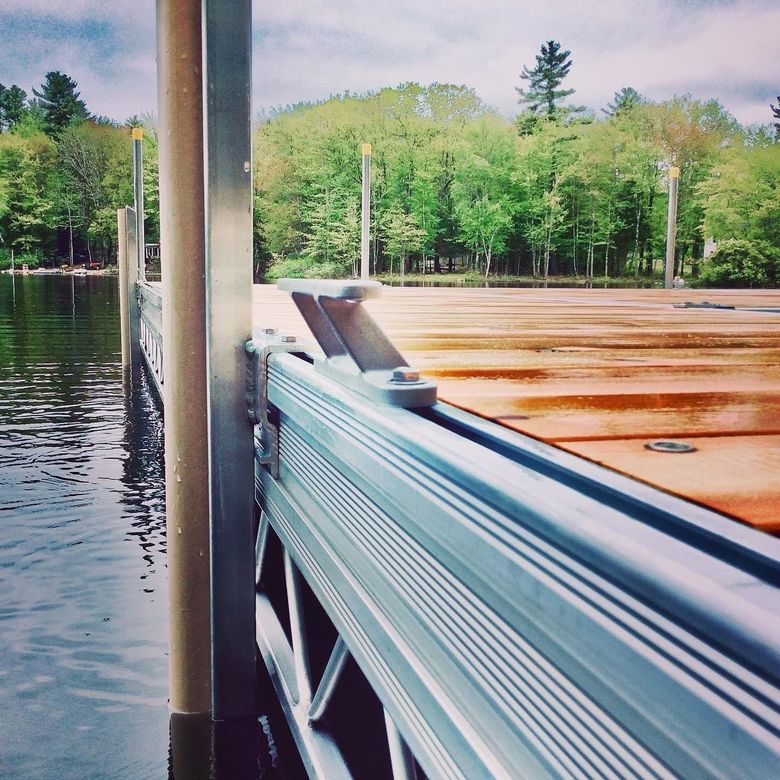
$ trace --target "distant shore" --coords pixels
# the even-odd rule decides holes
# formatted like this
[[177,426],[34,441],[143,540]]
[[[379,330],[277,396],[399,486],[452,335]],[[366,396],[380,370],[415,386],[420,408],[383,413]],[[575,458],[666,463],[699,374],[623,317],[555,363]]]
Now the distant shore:
[[591,277],[564,275],[551,275],[546,278],[527,275],[490,275],[486,277],[481,274],[458,272],[453,273],[432,273],[426,274],[408,273],[401,276],[397,274],[381,274],[370,278],[394,286],[405,284],[420,286],[431,285],[458,285],[477,286],[484,284],[496,286],[500,285],[515,286],[533,286],[600,287],[607,286],[633,288],[646,288],[656,286],[663,286],[663,280],[659,278],[637,277]]
[[82,267],[66,268],[46,268],[24,269],[18,268],[1,270],[3,274],[24,275],[36,275],[95,276],[116,275],[117,271],[116,266],[110,266],[100,269],[88,270]]

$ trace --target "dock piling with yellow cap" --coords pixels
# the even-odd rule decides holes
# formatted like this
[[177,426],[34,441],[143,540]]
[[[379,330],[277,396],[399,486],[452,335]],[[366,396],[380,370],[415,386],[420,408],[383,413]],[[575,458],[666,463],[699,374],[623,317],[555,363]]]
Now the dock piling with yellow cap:
[[371,164],[371,144],[367,143],[362,143],[362,193],[361,216],[361,264],[360,271],[361,279],[365,280],[369,279],[369,233],[370,211],[370,186]]
[[142,148],[143,131],[141,127],[132,127],[134,179],[134,205],[136,221],[136,255],[137,273],[140,280],[145,282],[145,245],[144,222],[144,212]]
[[666,255],[665,265],[664,286],[667,289],[671,289],[673,285],[675,261],[675,250],[678,192],[678,188],[680,171],[679,167],[674,166],[669,169],[669,196],[667,230]]

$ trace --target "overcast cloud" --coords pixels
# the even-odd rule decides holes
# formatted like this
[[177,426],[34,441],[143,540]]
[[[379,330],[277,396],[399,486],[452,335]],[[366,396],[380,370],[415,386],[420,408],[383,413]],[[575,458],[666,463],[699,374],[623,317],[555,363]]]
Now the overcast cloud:
[[[364,92],[409,81],[458,83],[473,87],[486,102],[511,118],[518,111],[515,91],[523,65],[532,66],[541,43],[552,38],[571,50],[574,63],[566,86],[577,89],[573,100],[598,111],[624,86],[632,86],[648,98],[659,100],[690,92],[696,98],[716,98],[743,123],[765,123],[771,120],[769,106],[780,92],[780,4],[768,0],[631,2],[624,0],[537,2],[522,0],[390,0],[370,4],[363,0],[270,0],[254,3],[254,91],[255,111],[305,100],[318,100],[346,90]],[[0,83],[17,83],[31,94],[49,70],[60,70],[75,78],[90,111],[119,119],[156,110],[154,46],[154,2],[150,0],[0,0]]]

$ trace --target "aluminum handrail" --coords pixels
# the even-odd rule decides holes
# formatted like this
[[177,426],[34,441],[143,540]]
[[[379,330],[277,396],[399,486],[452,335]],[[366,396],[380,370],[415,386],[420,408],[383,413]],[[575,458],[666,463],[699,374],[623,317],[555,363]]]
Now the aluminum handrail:
[[[780,753],[779,673],[780,635],[775,618],[780,554],[777,539],[741,529],[742,547],[760,550],[760,555],[716,555],[683,534],[668,533],[661,516],[670,514],[669,497],[639,485],[637,501],[616,502],[608,476],[601,491],[592,476],[597,467],[587,463],[588,490],[584,491],[572,460],[562,469],[557,451],[534,442],[534,458],[525,461],[420,414],[369,403],[315,370],[310,362],[292,354],[269,356],[267,397],[278,421],[279,479],[258,463],[256,470],[257,497],[269,524],[319,600],[420,765],[430,777],[607,776],[768,777],[776,770]],[[708,515],[721,528],[720,516],[674,499],[672,510],[698,528]],[[269,618],[261,595],[258,614],[259,642],[269,650],[260,618]]]
[[163,352],[162,297],[161,291],[158,287],[140,279],[137,285],[137,295],[139,311],[139,334],[140,352],[149,371],[159,399],[162,400],[164,377]]

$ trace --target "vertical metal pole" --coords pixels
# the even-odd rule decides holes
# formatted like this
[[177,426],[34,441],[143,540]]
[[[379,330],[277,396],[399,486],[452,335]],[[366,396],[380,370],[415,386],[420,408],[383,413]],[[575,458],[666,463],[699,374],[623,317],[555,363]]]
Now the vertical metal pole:
[[127,213],[124,207],[117,210],[118,244],[117,258],[119,285],[121,349],[123,368],[131,368],[131,355],[129,295],[128,272],[127,231]]
[[190,0],[157,0],[157,38],[161,237],[163,313],[166,498],[170,623],[170,708],[177,713],[207,713],[211,711],[210,562],[206,369],[204,209],[201,14],[201,3]]
[[678,191],[680,169],[676,166],[669,169],[669,194],[665,270],[664,287],[669,290],[673,285],[675,258],[675,249]]
[[256,668],[254,546],[254,462],[253,431],[246,412],[246,355],[244,347],[252,332],[252,195],[251,172],[251,0],[203,0],[205,176],[208,416],[211,529],[212,714],[216,720],[255,713],[254,686]]
[[137,240],[137,272],[140,279],[145,282],[145,244],[143,180],[143,165],[142,148],[143,130],[139,127],[132,128],[133,150],[134,182],[134,204],[137,226],[136,232]]
[[369,279],[369,235],[370,213],[370,189],[371,167],[371,144],[365,143],[362,146],[362,192],[361,215],[361,279],[365,280]]
[[137,223],[134,209],[126,206],[124,219],[126,252],[124,297],[122,301],[122,306],[125,310],[127,316],[129,349],[129,364],[132,370],[131,376],[134,380],[140,368],[140,314],[138,304],[138,280],[136,263],[138,239],[136,231]]

